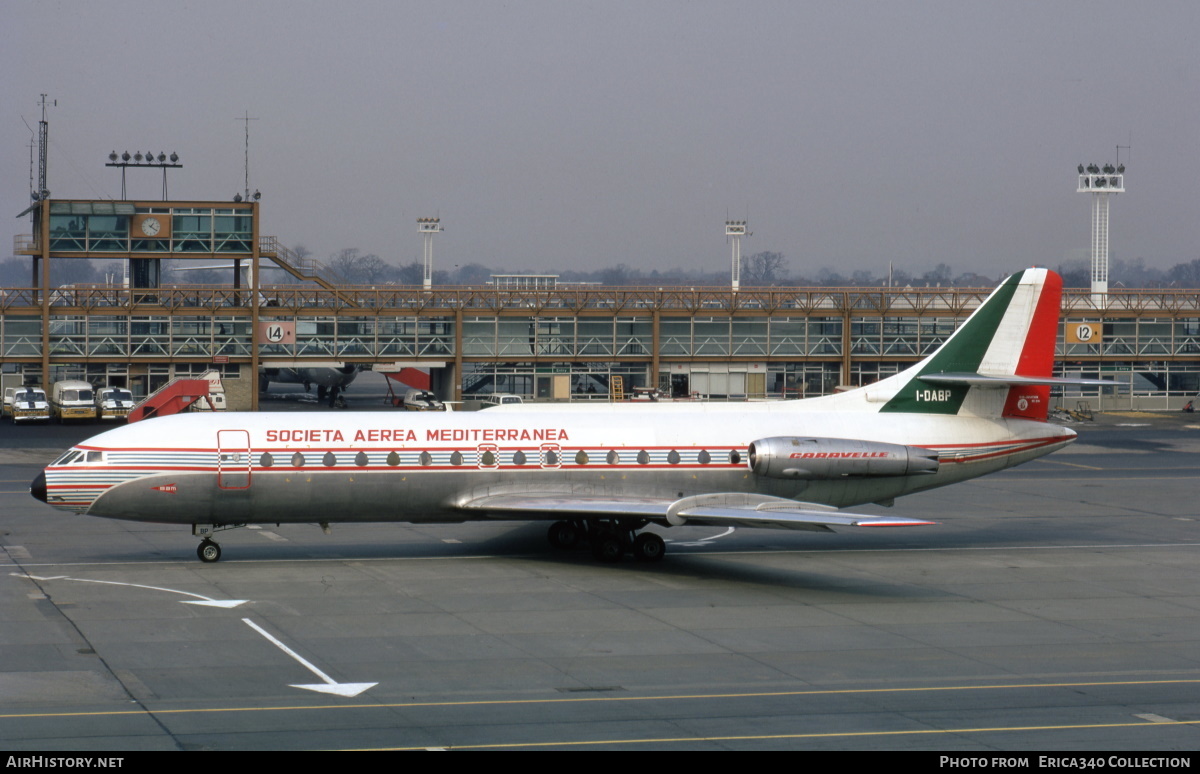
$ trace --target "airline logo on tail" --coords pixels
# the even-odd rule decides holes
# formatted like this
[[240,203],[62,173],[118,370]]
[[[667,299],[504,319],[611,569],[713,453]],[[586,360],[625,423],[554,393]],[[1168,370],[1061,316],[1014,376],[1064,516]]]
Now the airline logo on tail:
[[[957,414],[972,387],[968,384],[947,384],[945,378],[937,383],[923,381],[921,377],[954,374],[1000,377],[1044,377],[1052,375],[1061,297],[1061,278],[1045,269],[1028,269],[1014,275],[992,293],[967,321],[941,347],[912,370],[913,375],[880,410],[886,412]],[[1021,385],[1009,387],[1002,416],[1046,420],[1049,400],[1049,387],[1045,385]]]

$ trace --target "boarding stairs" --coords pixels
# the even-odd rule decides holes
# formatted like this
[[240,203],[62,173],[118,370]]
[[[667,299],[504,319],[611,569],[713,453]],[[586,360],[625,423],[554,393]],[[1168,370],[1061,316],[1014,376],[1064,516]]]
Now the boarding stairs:
[[172,380],[139,403],[130,412],[127,419],[130,423],[155,417],[165,416],[182,412],[199,400],[207,401],[210,409],[216,409],[209,396],[213,384],[207,379],[187,378],[181,377]]

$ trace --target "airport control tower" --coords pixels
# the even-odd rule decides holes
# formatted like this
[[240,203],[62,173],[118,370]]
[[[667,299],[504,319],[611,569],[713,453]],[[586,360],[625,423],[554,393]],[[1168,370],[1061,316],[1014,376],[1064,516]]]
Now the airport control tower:
[[1094,163],[1086,166],[1079,164],[1078,169],[1078,183],[1077,192],[1093,194],[1091,232],[1091,289],[1093,305],[1100,306],[1104,304],[1108,291],[1109,237],[1109,195],[1124,192],[1124,165],[1105,164],[1102,168]]

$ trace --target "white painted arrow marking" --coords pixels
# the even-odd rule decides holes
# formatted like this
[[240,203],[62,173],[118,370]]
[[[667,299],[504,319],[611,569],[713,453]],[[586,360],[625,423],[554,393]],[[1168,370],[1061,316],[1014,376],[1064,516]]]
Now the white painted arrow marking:
[[323,681],[323,684],[292,684],[290,687],[349,697],[355,697],[378,683],[338,683],[248,618],[242,618],[243,622],[259,633],[265,638],[301,664]]
[[193,600],[184,600],[183,604],[217,607],[227,609],[237,607],[249,600],[217,600],[202,595],[180,590],[138,584],[88,579],[82,579],[65,576],[40,577],[22,573],[9,573],[13,576],[40,581],[65,580],[79,582],[132,587],[166,592],[197,598]]
[[677,542],[665,539],[665,542],[672,542],[677,546],[682,546],[691,547],[708,545],[710,541],[716,540],[734,534],[736,528],[728,527],[725,532],[712,536],[691,541],[681,542]]

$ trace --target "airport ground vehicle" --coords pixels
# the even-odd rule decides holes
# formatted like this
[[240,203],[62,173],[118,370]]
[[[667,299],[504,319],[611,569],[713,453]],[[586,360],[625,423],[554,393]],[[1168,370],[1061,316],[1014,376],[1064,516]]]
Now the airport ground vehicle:
[[69,421],[88,421],[95,420],[97,416],[97,409],[95,401],[95,390],[88,382],[77,380],[64,380],[53,383],[49,410],[53,418],[60,422]]
[[6,388],[3,400],[3,415],[14,423],[25,422],[48,421],[50,417],[48,400],[45,391],[38,387],[28,386],[24,387]]
[[411,389],[406,392],[403,402],[404,411],[447,411],[448,407],[429,390]]
[[494,393],[478,397],[481,404],[481,409],[489,408],[502,405],[510,405],[523,403],[523,398],[519,395],[507,393]]
[[122,421],[126,419],[135,402],[131,391],[122,387],[107,386],[96,391],[96,409],[98,418],[102,421]]

